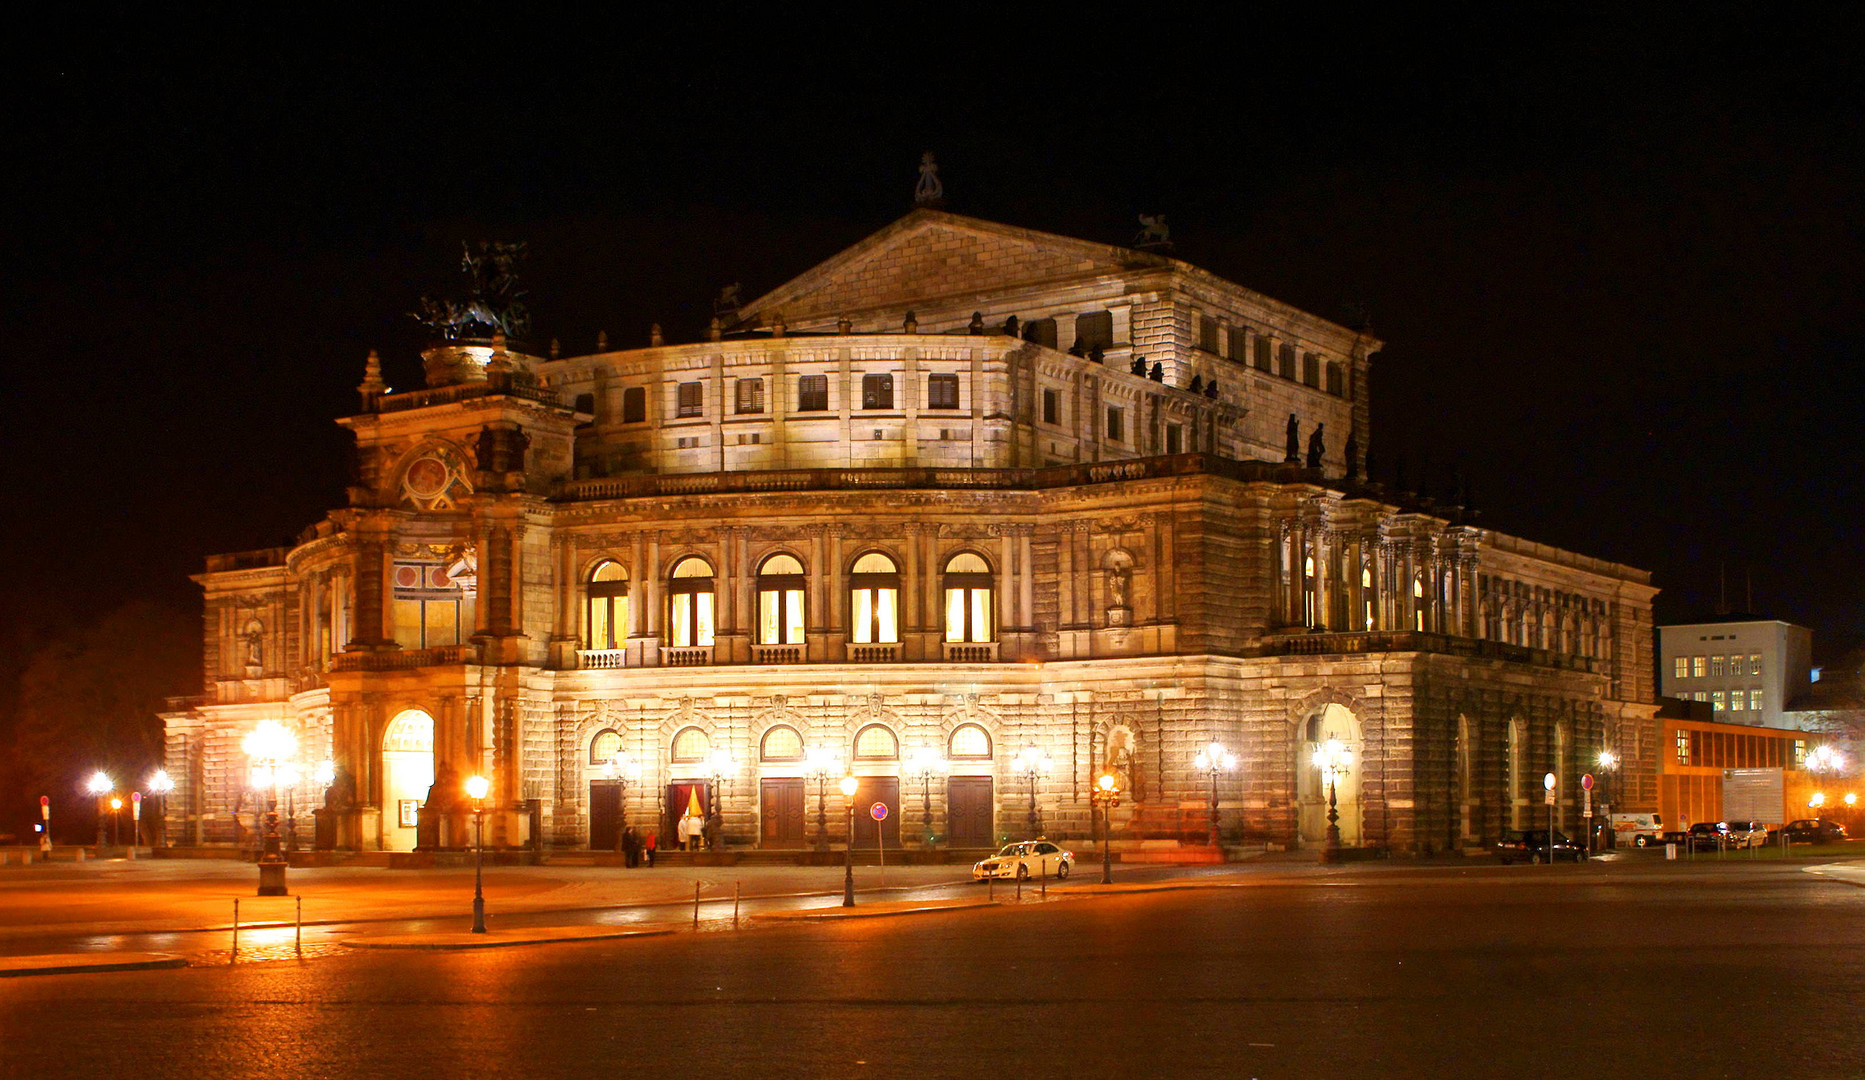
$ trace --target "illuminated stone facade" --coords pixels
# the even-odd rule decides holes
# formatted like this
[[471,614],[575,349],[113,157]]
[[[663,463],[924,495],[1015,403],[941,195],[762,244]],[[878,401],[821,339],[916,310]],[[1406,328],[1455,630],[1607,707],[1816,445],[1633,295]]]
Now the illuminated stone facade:
[[[460,844],[460,807],[441,797],[420,812],[432,776],[492,778],[490,833],[506,846],[611,847],[621,820],[671,836],[685,809],[716,810],[727,847],[805,847],[843,834],[842,771],[865,778],[857,802],[887,801],[906,846],[982,847],[1035,828],[1077,840],[1090,835],[1089,783],[1105,767],[1123,780],[1114,830],[1125,844],[1204,843],[1211,786],[1193,756],[1215,738],[1239,760],[1217,783],[1224,839],[1237,844],[1318,845],[1326,809],[1312,744],[1338,736],[1355,754],[1338,787],[1344,842],[1407,853],[1455,849],[1540,818],[1542,772],[1562,774],[1562,819],[1578,828],[1578,777],[1602,746],[1621,755],[1620,807],[1648,809],[1655,796],[1650,586],[1646,573],[1469,526],[1454,513],[1360,482],[1348,451],[1368,441],[1367,369],[1379,342],[1168,259],[921,209],[724,319],[707,340],[546,360],[500,340],[430,348],[427,389],[396,393],[366,378],[351,499],[288,548],[211,558],[205,574],[207,696],[167,716],[174,842],[233,843],[242,772],[237,738],[264,716],[296,724],[307,776],[324,760],[342,767],[325,842],[365,849]],[[292,794],[300,814],[327,794],[309,781]],[[1047,760],[1032,778],[1017,765],[1026,750]],[[842,764],[811,771],[812,748]]]

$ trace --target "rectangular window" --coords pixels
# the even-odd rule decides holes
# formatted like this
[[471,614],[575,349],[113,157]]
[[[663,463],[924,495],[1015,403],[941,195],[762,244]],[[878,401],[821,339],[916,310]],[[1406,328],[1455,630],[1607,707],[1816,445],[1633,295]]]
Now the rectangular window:
[[1217,321],[1209,316],[1201,315],[1199,319],[1199,336],[1198,347],[1202,350],[1214,354],[1218,352],[1219,330]]
[[928,409],[959,409],[959,376],[955,374],[931,374],[928,378]]
[[1293,344],[1282,344],[1279,350],[1279,372],[1280,377],[1293,381],[1297,378],[1297,353]]
[[862,409],[867,410],[891,410],[893,406],[893,376],[889,374],[867,374],[862,377]]
[[1077,344],[1085,351],[1096,348],[1104,350],[1113,347],[1113,315],[1108,310],[1077,315],[1075,322],[1075,335]]
[[1761,711],[1763,707],[1763,690],[1758,688],[1748,690],[1749,706],[1750,711]]
[[1233,326],[1228,329],[1228,356],[1239,364],[1247,362],[1248,356],[1248,347],[1247,330],[1240,326]]
[[1692,672],[1693,677],[1705,677],[1707,674],[1707,659],[1703,656],[1694,656],[1691,658]]
[[1055,425],[1059,424],[1060,404],[1060,392],[1053,389],[1043,389],[1042,394],[1042,421],[1047,424]]
[[679,383],[677,390],[676,417],[697,417],[703,414],[703,383],[695,381]]
[[1724,690],[1713,690],[1710,695],[1712,706],[1714,711],[1719,712],[1724,711],[1726,707]]
[[1681,678],[1688,677],[1688,658],[1684,656],[1680,655],[1675,657],[1673,663],[1674,673],[1674,678]]
[[798,378],[798,399],[797,410],[803,412],[828,410],[828,380],[826,375],[805,375]]
[[1255,341],[1254,348],[1254,365],[1257,370],[1269,373],[1272,369],[1272,362],[1273,342],[1267,337],[1258,336]]
[[1345,391],[1342,370],[1340,364],[1330,363],[1326,369],[1326,391],[1335,396],[1343,396]]
[[1166,453],[1174,455],[1183,453],[1183,432],[1182,425],[1176,424],[1167,424],[1165,433]]
[[638,423],[646,421],[646,391],[644,387],[635,386],[624,389],[622,397],[622,423]]
[[764,395],[764,383],[762,378],[741,378],[736,381],[736,414],[759,414],[765,412]]
[[1319,388],[1321,384],[1320,367],[1319,357],[1313,353],[1304,353],[1303,362],[1302,382],[1311,387]]
[[1761,654],[1751,654],[1749,657],[1749,675],[1762,675],[1762,659]]
[[1725,659],[1723,655],[1710,656],[1711,675],[1714,677],[1722,677],[1725,673]]
[[1746,695],[1741,689],[1729,691],[1729,707],[1731,711],[1745,711],[1746,699]]
[[1680,729],[1675,734],[1675,749],[1676,759],[1679,764],[1688,764],[1690,740],[1688,731]]
[[1107,438],[1111,441],[1124,441],[1124,410],[1117,407],[1108,407],[1107,412]]

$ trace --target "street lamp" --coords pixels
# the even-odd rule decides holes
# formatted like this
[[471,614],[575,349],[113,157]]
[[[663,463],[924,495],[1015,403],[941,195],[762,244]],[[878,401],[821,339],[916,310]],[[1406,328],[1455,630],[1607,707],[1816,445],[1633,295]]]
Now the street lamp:
[[93,773],[86,783],[86,790],[95,797],[97,805],[97,847],[101,849],[105,842],[104,797],[114,788],[114,781],[104,772],[100,770]]
[[279,831],[278,790],[282,777],[296,782],[296,772],[290,763],[297,750],[297,736],[275,720],[263,720],[242,740],[242,748],[252,761],[253,786],[269,793],[265,817],[262,854],[258,862],[260,877],[258,896],[288,896],[286,884],[287,861],[282,852]]
[[1037,786],[1040,778],[1049,775],[1053,769],[1053,763],[1046,752],[1034,746],[1029,746],[1020,751],[1013,760],[1013,769],[1026,777],[1029,787],[1028,827],[1031,838],[1041,834],[1037,800]]
[[1211,785],[1209,803],[1209,828],[1208,845],[1215,849],[1221,848],[1219,798],[1218,782],[1221,773],[1232,771],[1236,768],[1236,757],[1227,752],[1220,742],[1214,740],[1194,757],[1194,767],[1196,771],[1209,774]]
[[489,782],[485,776],[475,775],[465,780],[465,791],[472,801],[475,822],[475,892],[473,903],[473,922],[471,932],[480,934],[487,933],[483,892],[483,822],[484,800],[489,790]]
[[119,826],[120,812],[124,801],[114,794],[108,799],[111,812],[110,821],[111,843],[112,848],[119,845]]
[[712,851],[722,851],[724,847],[723,830],[723,793],[736,771],[736,763],[729,751],[722,747],[712,751],[709,760],[711,771],[713,792],[712,813],[717,823],[712,836]]
[[618,812],[618,835],[625,834],[627,828],[626,819],[626,797],[629,786],[639,781],[642,773],[642,766],[639,760],[623,750],[611,756],[603,765],[604,774],[619,785],[620,789]]
[[829,747],[811,746],[805,750],[806,772],[808,777],[815,780],[817,785],[819,806],[815,845],[818,850],[828,850],[829,843],[826,827],[826,781],[830,776],[842,774],[842,762],[839,754]]
[[147,785],[151,794],[158,799],[156,814],[158,825],[157,841],[159,846],[166,847],[166,798],[176,785],[165,769],[157,769],[151,777]]
[[1103,869],[1101,884],[1111,884],[1111,809],[1119,803],[1120,791],[1117,778],[1110,772],[1104,772],[1097,777],[1091,793],[1091,803],[1100,809],[1102,824]]
[[1604,833],[1601,841],[1609,841],[1611,846],[1616,846],[1616,834],[1611,825],[1609,790],[1616,795],[1616,787],[1609,788],[1605,782],[1615,779],[1620,760],[1614,752],[1608,749],[1603,749],[1597,754],[1596,763],[1601,773],[1602,785],[1600,804],[1600,812]]
[[855,907],[854,892],[854,882],[852,872],[852,852],[854,837],[854,814],[855,796],[859,786],[859,779],[852,774],[844,776],[840,783],[841,790],[844,795],[847,808],[848,825],[847,842],[845,849],[845,874],[843,907]]
[[909,757],[907,775],[919,777],[923,788],[923,812],[927,848],[934,846],[931,812],[931,785],[935,776],[943,774],[950,765],[934,748],[922,746],[914,749]]
[[1352,762],[1352,750],[1338,739],[1331,738],[1316,746],[1313,756],[1313,764],[1320,770],[1327,790],[1328,804],[1325,850],[1329,852],[1338,852],[1341,847],[1337,805],[1337,777],[1348,770]]

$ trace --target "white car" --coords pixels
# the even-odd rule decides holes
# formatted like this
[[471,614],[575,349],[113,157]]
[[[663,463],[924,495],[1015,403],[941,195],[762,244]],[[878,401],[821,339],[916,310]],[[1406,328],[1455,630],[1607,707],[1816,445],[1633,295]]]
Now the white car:
[[1058,879],[1064,879],[1069,875],[1074,859],[1074,854],[1044,840],[1009,843],[995,855],[977,863],[973,871],[974,880],[982,881],[990,878],[1023,879],[1052,874]]

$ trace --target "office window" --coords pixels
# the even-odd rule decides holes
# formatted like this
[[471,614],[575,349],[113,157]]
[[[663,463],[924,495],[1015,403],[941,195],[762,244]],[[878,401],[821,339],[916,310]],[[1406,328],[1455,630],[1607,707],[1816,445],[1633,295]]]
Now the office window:
[[1714,677],[1722,677],[1725,673],[1725,659],[1723,655],[1710,656],[1710,663],[1711,675]]
[[826,375],[805,375],[798,378],[798,403],[797,408],[798,412],[817,411],[828,411],[828,380]]
[[1690,736],[1688,731],[1680,729],[1676,732],[1674,744],[1676,759],[1679,764],[1688,764],[1689,758]]
[[862,409],[867,410],[889,410],[893,409],[893,376],[889,374],[867,374],[862,377]]
[[928,378],[928,409],[959,409],[959,376],[955,374],[931,374]]
[[1707,658],[1703,656],[1693,656],[1691,659],[1691,672],[1694,677],[1704,677],[1708,674]]
[[1110,406],[1107,410],[1107,438],[1111,441],[1124,441],[1124,409]]
[[1751,654],[1749,657],[1749,675],[1758,675],[1762,674],[1762,659],[1761,654]]
[[676,417],[697,417],[703,414],[703,383],[696,381],[679,383],[677,390]]
[[1059,424],[1060,402],[1060,392],[1053,389],[1043,389],[1042,394],[1042,421],[1047,424],[1055,425]]
[[646,389],[639,386],[624,388],[622,400],[622,423],[638,423],[646,421]]
[[1746,695],[1743,690],[1737,689],[1729,691],[1729,709],[1732,711],[1745,711],[1746,699]]
[[1760,688],[1753,688],[1748,691],[1749,707],[1750,711],[1761,711],[1763,708],[1763,690]]
[[1713,711],[1718,712],[1724,711],[1726,707],[1725,694],[1723,690],[1713,690],[1710,695]]
[[1674,657],[1673,665],[1673,672],[1674,678],[1681,678],[1688,677],[1688,668],[1689,670],[1688,657],[1680,656]]
[[765,412],[764,395],[764,383],[762,378],[741,378],[736,381],[736,414],[756,414]]

